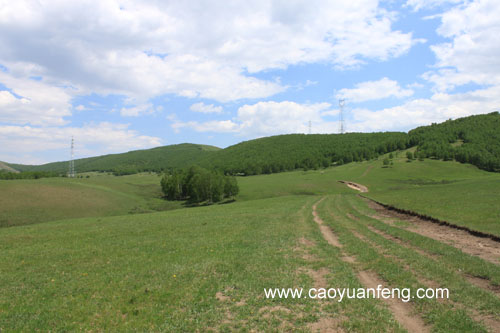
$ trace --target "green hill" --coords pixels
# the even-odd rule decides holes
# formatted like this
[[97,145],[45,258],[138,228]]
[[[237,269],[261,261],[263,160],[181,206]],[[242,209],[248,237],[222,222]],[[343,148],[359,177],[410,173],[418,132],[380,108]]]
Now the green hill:
[[[417,146],[416,155],[421,158],[431,158],[447,160],[456,160],[463,163],[469,163],[488,171],[500,171],[500,115],[497,112],[483,115],[472,116],[416,128],[408,133],[397,132],[331,134],[316,134],[312,135],[296,134],[281,135],[246,141],[223,149],[211,146],[192,144],[180,144],[128,152],[75,160],[76,172],[103,171],[113,172],[118,175],[131,174],[146,171],[159,171],[171,168],[185,168],[195,164],[208,168],[215,168],[225,173],[250,175],[274,173],[299,169],[312,169],[372,159],[386,153]],[[52,171],[63,173],[67,171],[68,161],[35,166],[14,164],[6,165],[20,171]]]
[[[112,154],[75,160],[75,168],[78,173],[84,172],[97,171],[113,172],[119,175],[136,173],[146,171],[159,171],[163,169],[174,168],[180,168],[197,163],[200,159],[204,158],[220,149],[213,146],[192,144],[184,143],[185,144],[172,145],[143,150],[139,150],[118,154]],[[9,164],[9,166],[20,171],[53,171],[63,173],[67,172],[68,168],[68,161],[57,162],[40,165],[31,165]]]
[[396,150],[407,148],[408,143],[407,134],[399,132],[387,132],[385,133],[362,133],[334,134],[317,134],[313,135],[295,134],[274,136],[243,142],[219,151],[209,156],[201,162],[205,166],[211,166],[229,173],[236,174],[241,173],[246,175],[267,174],[303,168],[310,169],[329,166],[333,164],[342,164],[354,161],[370,160],[382,154]]
[[488,171],[500,172],[500,115],[497,111],[489,114],[472,116],[453,120],[449,120],[445,122],[417,128],[409,132],[411,145],[418,145],[417,155],[424,157],[429,157],[446,160],[456,160],[463,163],[469,163]]
[[11,172],[18,173],[19,171],[11,167],[5,163],[0,161],[0,172]]

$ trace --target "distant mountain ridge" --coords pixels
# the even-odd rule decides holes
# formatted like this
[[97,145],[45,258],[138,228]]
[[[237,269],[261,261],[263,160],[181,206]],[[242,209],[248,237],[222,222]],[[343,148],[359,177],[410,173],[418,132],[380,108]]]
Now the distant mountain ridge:
[[[113,172],[118,175],[135,173],[146,171],[158,171],[171,168],[182,168],[188,165],[195,164],[202,158],[220,149],[214,146],[184,143],[173,145],[165,146],[142,150],[138,150],[117,154],[111,154],[94,157],[75,159],[75,168],[78,173],[83,172],[97,171],[104,172]],[[62,161],[39,165],[7,164],[11,167],[20,171],[53,171],[63,173],[68,172],[68,161]]]
[[[212,146],[186,143],[124,153],[106,155],[75,160],[76,172],[101,171],[113,172],[118,175],[135,173],[145,171],[160,171],[169,169],[184,168],[194,165],[217,169],[225,173],[248,175],[279,172],[301,168],[308,169],[372,159],[385,153],[417,146],[417,157],[448,160],[455,159],[460,162],[473,164],[484,170],[500,172],[500,113],[494,112],[489,114],[477,115],[416,128],[408,132],[349,133],[345,134],[292,134],[267,137],[242,142],[223,149]],[[3,163],[8,167],[21,171],[52,171],[64,173],[68,170],[68,162],[64,161],[35,166]]]

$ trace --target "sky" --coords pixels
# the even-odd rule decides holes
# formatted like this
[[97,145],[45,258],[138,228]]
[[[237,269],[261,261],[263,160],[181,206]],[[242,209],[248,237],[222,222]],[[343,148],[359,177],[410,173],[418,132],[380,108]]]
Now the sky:
[[0,0],[0,160],[12,163],[37,164],[69,159],[71,136],[75,141],[75,157],[79,158],[187,142],[225,147],[244,141],[266,136],[295,133],[339,133],[339,99],[343,100],[346,132],[407,131],[421,125],[500,110],[500,2],[496,0],[473,1],[437,0],[378,1],[374,0],[326,1],[319,0],[215,1],[54,0],[22,1]]

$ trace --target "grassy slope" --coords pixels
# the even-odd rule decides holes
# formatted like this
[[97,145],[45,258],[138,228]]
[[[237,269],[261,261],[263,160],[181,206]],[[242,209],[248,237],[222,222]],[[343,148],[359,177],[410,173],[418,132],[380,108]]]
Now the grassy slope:
[[[382,168],[382,159],[345,165],[316,171],[298,171],[238,178],[241,189],[238,201],[292,195],[316,195],[342,191],[346,193],[353,191],[345,187],[339,186],[338,180],[352,180],[368,186],[370,190],[367,196],[387,204],[414,211],[484,232],[500,235],[500,210],[497,203],[500,197],[500,175],[479,170],[474,166],[428,159],[421,161],[406,162],[405,152],[401,152],[394,159],[394,165],[389,168]],[[161,195],[158,176],[145,174],[118,177],[92,174],[91,178],[73,179],[56,178],[35,180],[0,181],[0,197],[4,203],[0,208],[0,223],[7,225],[31,223],[72,217],[105,216],[178,208],[182,205],[177,202],[166,202],[160,199]]]
[[[367,331],[398,331],[400,329],[380,301],[345,301],[341,303],[301,300],[263,300],[263,287],[313,287],[313,281],[304,271],[326,267],[328,286],[359,287],[356,270],[367,269],[377,272],[390,286],[422,286],[417,277],[405,271],[409,265],[420,272],[419,275],[449,288],[455,303],[476,311],[487,311],[488,316],[499,312],[499,302],[490,294],[473,287],[456,272],[464,269],[464,261],[468,274],[486,277],[498,283],[498,269],[452,248],[404,231],[380,224],[361,213],[369,208],[353,194],[357,193],[337,182],[339,179],[353,180],[369,186],[369,195],[389,203],[403,205],[405,209],[420,205],[435,215],[441,212],[446,220],[462,217],[465,224],[485,227],[482,220],[499,212],[495,204],[500,196],[488,184],[497,184],[500,175],[488,173],[454,162],[426,161],[405,162],[405,158],[396,159],[393,168],[382,168],[382,161],[364,162],[316,171],[302,171],[240,178],[241,194],[237,203],[200,208],[181,209],[162,213],[64,220],[0,230],[0,328],[5,330],[203,330],[211,326],[215,330],[236,330],[246,328],[258,330],[307,329],[310,324],[330,315],[344,330]],[[110,193],[110,198],[120,197],[125,207],[159,190],[148,174],[125,177],[93,176],[91,178],[71,180],[62,187]],[[441,302],[415,302],[416,310],[440,332],[454,329],[481,331],[481,326],[471,320],[471,313]],[[345,250],[358,258],[359,264],[351,266],[341,260],[339,251],[326,243],[311,218],[311,205],[319,199],[318,194],[329,196],[318,209],[325,222],[338,234]],[[436,263],[424,256],[389,243],[366,228],[367,224],[443,257]],[[304,246],[298,239],[307,238],[313,245],[308,248],[315,261],[303,259]],[[378,244],[376,248],[355,238],[353,231]],[[67,179],[41,179],[30,184],[43,184]],[[412,207],[405,207],[405,196],[413,195]],[[484,206],[477,206],[482,194],[489,194]],[[453,201],[461,202],[459,213],[454,211]],[[425,203],[439,200],[440,205],[426,206]],[[487,226],[498,232],[495,220]],[[6,181],[0,184],[22,184],[21,181]],[[225,298],[220,301],[215,296],[219,291]],[[464,193],[470,193],[470,200],[463,200]],[[357,219],[347,216],[347,212],[357,215]],[[387,257],[379,253],[383,247]]]
[[[340,261],[335,250],[324,242],[310,217],[311,205],[318,197],[290,196],[271,199],[142,215],[62,221],[4,229],[0,234],[0,270],[9,273],[0,275],[0,327],[9,330],[152,330],[177,331],[254,329],[260,331],[283,329],[305,329],[309,324],[318,320],[321,302],[310,300],[264,300],[262,288],[282,286],[312,286],[312,280],[303,270],[320,265],[336,272],[328,278],[346,286],[359,287],[352,268]],[[365,302],[350,302],[331,304],[330,311],[352,318],[344,327],[365,331],[375,328],[380,331],[397,330],[397,325],[392,321],[389,313],[375,299]],[[306,237],[319,244],[315,250],[318,260],[315,264],[305,262],[296,251],[299,237]],[[219,292],[225,299],[218,301],[215,295]]]
[[161,199],[161,192],[159,184],[160,177],[155,174],[144,174],[117,177],[101,174],[91,174],[90,178],[47,178],[35,180],[5,180],[0,182],[0,227],[7,226],[29,224],[78,217],[92,217],[118,215],[171,209],[181,207],[180,203],[167,202]]
[[395,165],[390,168],[382,168],[382,161],[362,163],[350,170],[350,180],[357,181],[369,187],[370,191],[367,196],[387,204],[444,220],[454,224],[468,227],[472,229],[500,236],[500,208],[498,204],[500,197],[500,174],[482,171],[471,165],[465,165],[454,162],[445,162],[433,160],[415,161],[407,163],[406,158],[400,157],[395,159]]
[[[140,150],[119,154],[112,154],[75,160],[75,167],[77,172],[100,171],[110,171],[116,169],[130,169],[149,170],[165,168],[179,168],[196,163],[201,159],[220,149],[216,147],[212,146],[193,144],[180,144],[160,147],[144,150]],[[68,169],[68,161],[63,162],[57,162],[36,166],[31,165],[9,164],[12,167],[21,171],[47,171],[66,172]]]
[[[243,189],[240,198],[246,200],[261,197],[269,197],[294,194],[322,194],[331,193],[338,180],[349,180],[369,186],[370,192],[365,195],[384,203],[441,219],[459,225],[463,225],[475,230],[500,235],[500,208],[497,204],[500,200],[500,174],[482,171],[473,166],[452,162],[446,162],[428,159],[421,161],[406,162],[405,152],[401,152],[394,159],[394,165],[389,168],[382,168],[382,158],[378,160],[350,164],[318,171],[302,171],[238,178]],[[355,191],[346,188],[345,191]]]

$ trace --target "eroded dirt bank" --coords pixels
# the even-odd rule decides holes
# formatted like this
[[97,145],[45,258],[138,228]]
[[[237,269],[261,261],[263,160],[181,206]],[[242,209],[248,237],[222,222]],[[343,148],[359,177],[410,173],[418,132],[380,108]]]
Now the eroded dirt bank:
[[396,220],[406,221],[410,225],[405,229],[442,242],[455,247],[466,253],[476,256],[493,263],[500,264],[500,238],[496,236],[483,233],[471,230],[465,227],[458,226],[432,218],[381,204],[371,199],[364,197],[368,202],[370,207],[376,211],[377,215],[372,217],[388,222]]

